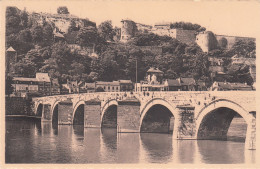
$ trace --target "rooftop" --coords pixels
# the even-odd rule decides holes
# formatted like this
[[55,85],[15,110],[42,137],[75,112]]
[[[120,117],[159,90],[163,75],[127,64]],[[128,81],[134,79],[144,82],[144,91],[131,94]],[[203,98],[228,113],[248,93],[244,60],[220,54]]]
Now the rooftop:
[[10,46],[6,51],[9,52],[17,52],[13,49],[14,48]]
[[120,84],[121,83],[132,83],[132,81],[130,80],[118,80]]
[[251,86],[250,86],[245,83],[236,83],[222,82],[213,82],[219,86],[217,87],[220,87],[224,89],[234,90],[245,89],[252,89]]
[[33,82],[37,82],[39,81],[35,78],[31,78],[19,77],[13,77],[13,80],[16,81],[22,81]]
[[175,79],[167,79],[168,85],[171,86],[181,86],[181,84],[179,80]]
[[110,82],[102,81],[97,81],[96,84],[99,85],[119,85],[119,82],[117,81]]
[[50,78],[48,74],[49,73],[36,73],[36,79],[39,81],[50,82]]
[[154,67],[151,68],[146,72],[151,73],[164,73],[162,71],[157,68],[152,68]]
[[197,83],[196,82],[194,78],[180,78],[182,86],[183,85],[189,85]]

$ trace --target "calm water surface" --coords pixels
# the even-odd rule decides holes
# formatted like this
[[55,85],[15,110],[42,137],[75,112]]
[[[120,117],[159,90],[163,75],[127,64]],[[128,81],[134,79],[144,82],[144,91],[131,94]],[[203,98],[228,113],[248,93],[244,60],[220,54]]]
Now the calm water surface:
[[83,128],[83,126],[54,126],[50,123],[35,122],[33,119],[9,118],[6,121],[6,149],[5,153],[6,163],[148,163],[176,163],[180,164],[193,163],[255,163],[255,151],[244,150],[244,142],[246,131],[246,124],[242,118],[234,118],[229,130],[229,141],[201,140],[173,140],[171,134],[135,133],[118,133],[113,129],[103,129],[103,130],[92,128]]

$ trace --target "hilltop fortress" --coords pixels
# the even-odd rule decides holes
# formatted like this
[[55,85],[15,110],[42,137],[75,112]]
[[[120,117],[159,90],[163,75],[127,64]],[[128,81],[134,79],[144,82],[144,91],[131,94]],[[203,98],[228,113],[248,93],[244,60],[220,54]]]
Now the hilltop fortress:
[[228,36],[226,35],[217,35],[209,31],[198,32],[195,30],[186,30],[178,28],[170,28],[170,23],[160,23],[156,24],[153,26],[137,23],[131,20],[122,20],[121,35],[120,41],[122,42],[126,42],[128,41],[135,36],[137,32],[144,32],[148,33],[149,32],[156,34],[160,36],[168,36],[176,39],[180,41],[181,42],[188,44],[192,44],[197,43],[201,48],[204,52],[208,52],[211,50],[215,49],[219,46],[229,49],[239,40],[248,42],[249,41],[255,41],[255,38],[247,37]]
[[[139,23],[137,23],[129,19],[121,20],[122,25],[120,30],[119,28],[117,34],[121,42],[127,42],[134,37],[135,37],[138,32],[147,33],[152,33],[156,34],[160,36],[168,36],[176,39],[183,43],[189,44],[189,45],[197,43],[205,53],[215,49],[219,47],[229,49],[239,40],[248,42],[249,41],[255,41],[255,38],[248,37],[244,37],[221,35],[217,35],[209,31],[203,31],[199,32],[195,30],[187,30],[180,28],[171,28],[170,23],[158,23],[153,26]],[[87,18],[83,19],[73,15],[69,14],[59,14],[37,13],[32,13],[30,16],[32,21],[37,22],[37,24],[43,25],[45,21],[46,22],[50,22],[56,32],[63,34],[67,34],[71,25],[74,25],[78,30],[82,27],[86,27],[90,26],[92,27],[96,27],[96,23],[91,21]]]

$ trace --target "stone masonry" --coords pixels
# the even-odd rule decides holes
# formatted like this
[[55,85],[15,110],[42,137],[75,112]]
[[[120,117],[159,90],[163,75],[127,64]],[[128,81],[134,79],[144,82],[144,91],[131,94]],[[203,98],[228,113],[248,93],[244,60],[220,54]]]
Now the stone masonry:
[[[166,132],[173,133],[173,139],[226,139],[229,126],[235,114],[240,114],[247,124],[247,128],[246,141],[245,145],[247,149],[256,149],[256,95],[255,91],[202,91],[179,91],[177,92],[160,92],[132,93],[128,92],[96,93],[88,93],[65,95],[41,97],[41,98],[33,98],[35,114],[36,116],[42,113],[42,121],[52,121],[53,114],[57,112],[55,106],[58,103],[58,124],[62,124],[73,125],[73,120],[79,110],[83,111],[82,106],[84,106],[84,118],[84,127],[91,127],[104,127],[117,128],[117,132],[141,132],[144,128],[150,132]],[[153,108],[157,106],[163,107],[153,112]],[[77,118],[83,118],[83,116],[77,116]]]

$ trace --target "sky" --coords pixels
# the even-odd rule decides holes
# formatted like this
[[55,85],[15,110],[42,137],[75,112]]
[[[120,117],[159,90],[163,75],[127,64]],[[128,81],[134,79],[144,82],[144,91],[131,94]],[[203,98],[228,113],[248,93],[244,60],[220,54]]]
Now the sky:
[[196,0],[194,1],[180,1],[174,0],[170,1],[164,0],[159,1],[151,0],[144,0],[140,1],[134,0],[123,0],[119,1],[111,0],[100,0],[78,1],[74,0],[60,1],[52,1],[48,0],[42,1],[19,1],[5,2],[5,5],[17,6],[20,10],[26,8],[27,11],[32,12],[32,11],[41,12],[56,13],[58,6],[67,6],[71,14],[78,16],[82,18],[87,18],[97,23],[97,25],[106,20],[112,20],[113,26],[120,26],[120,21],[123,19],[130,19],[138,23],[141,23],[153,25],[159,22],[171,22],[182,21],[196,23],[207,28],[207,29],[217,34],[236,36],[240,36],[255,37],[260,34],[259,18],[260,14],[260,1],[203,1]]

